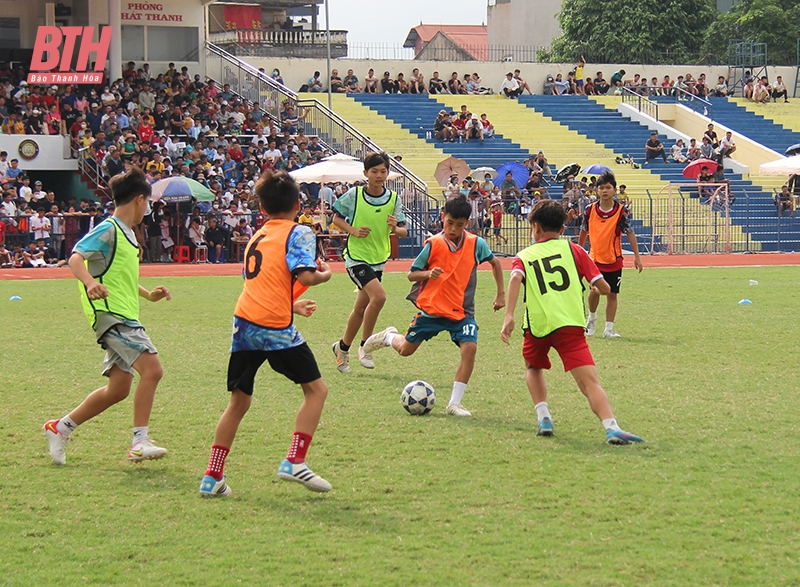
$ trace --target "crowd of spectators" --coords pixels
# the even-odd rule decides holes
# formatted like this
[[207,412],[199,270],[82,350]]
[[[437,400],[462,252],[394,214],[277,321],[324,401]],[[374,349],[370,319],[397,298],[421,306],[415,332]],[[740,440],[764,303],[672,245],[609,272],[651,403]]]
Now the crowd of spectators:
[[433,125],[433,135],[436,139],[446,142],[468,142],[472,139],[478,140],[483,144],[486,138],[493,138],[495,130],[494,126],[488,118],[486,113],[481,114],[479,119],[477,114],[470,113],[466,105],[462,105],[459,113],[444,109],[440,110]]
[[[191,75],[185,66],[179,72],[172,63],[164,73],[151,72],[149,65],[129,62],[120,80],[96,87],[27,85],[24,70],[10,71],[0,66],[0,127],[5,134],[62,134],[70,137],[75,157],[96,174],[100,188],[112,177],[130,167],[141,167],[151,183],[179,174],[200,182],[215,194],[213,202],[198,202],[192,210],[154,203],[143,224],[135,228],[144,261],[171,261],[175,246],[206,245],[210,261],[232,260],[237,240],[246,239],[258,225],[259,217],[252,190],[260,174],[269,169],[290,171],[315,163],[328,154],[317,137],[304,134],[303,114],[286,101],[276,121],[262,111],[257,102],[249,102],[233,93],[229,85]],[[78,202],[59,193],[55,185],[47,192],[38,181],[32,182],[18,160],[0,153],[0,182],[4,199],[0,209],[0,239],[8,248],[0,256],[6,265],[40,266],[36,243],[41,235],[45,246],[57,254],[43,257],[49,266],[65,260],[75,242],[111,210],[89,197]],[[317,210],[322,197],[329,206],[349,185],[302,184],[304,201]],[[322,231],[329,223],[324,218],[314,224]]]

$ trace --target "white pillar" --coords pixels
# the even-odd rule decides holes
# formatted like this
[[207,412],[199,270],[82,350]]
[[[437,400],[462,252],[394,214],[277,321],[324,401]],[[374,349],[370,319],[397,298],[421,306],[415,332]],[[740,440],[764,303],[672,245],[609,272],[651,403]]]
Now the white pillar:
[[109,55],[109,69],[110,81],[112,82],[122,77],[121,30],[121,0],[108,0],[108,10],[109,24],[113,29],[110,46]]
[[49,2],[45,4],[45,26],[55,26],[55,3]]

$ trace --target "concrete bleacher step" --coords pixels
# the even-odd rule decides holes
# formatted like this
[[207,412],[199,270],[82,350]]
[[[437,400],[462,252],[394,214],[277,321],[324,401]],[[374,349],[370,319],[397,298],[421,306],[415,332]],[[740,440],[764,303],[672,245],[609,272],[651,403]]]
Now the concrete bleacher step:
[[[765,117],[768,111],[767,107],[773,105],[761,104],[752,104],[752,108],[747,108],[748,102],[742,103],[735,100],[719,98],[711,100],[714,106],[713,119],[730,128],[734,133],[743,135],[781,154],[790,146],[800,142],[800,133],[784,126],[776,120]],[[771,108],[769,113],[776,114],[780,112],[777,108]],[[757,111],[755,107],[763,107],[761,112]],[[782,104],[780,106],[791,106]]]

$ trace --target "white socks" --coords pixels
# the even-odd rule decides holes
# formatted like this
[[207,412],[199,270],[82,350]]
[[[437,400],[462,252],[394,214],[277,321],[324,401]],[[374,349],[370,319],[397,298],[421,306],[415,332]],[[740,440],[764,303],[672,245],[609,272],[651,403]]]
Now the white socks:
[[76,429],[78,425],[67,415],[61,418],[58,423],[56,427],[59,433],[66,438]]
[[404,336],[396,332],[388,332],[386,333],[384,342],[386,346],[392,347],[393,345],[393,340],[396,338],[394,337],[398,337],[402,338]]
[[145,441],[148,437],[148,426],[141,427],[133,427],[133,438],[131,446],[134,446],[140,442]]
[[597,318],[597,312],[589,312],[588,319],[591,320],[596,320]]
[[466,383],[458,382],[454,382],[453,387],[452,394],[448,405],[460,404],[466,391],[467,385]]
[[608,419],[602,420],[602,424],[606,431],[613,430],[621,430],[615,418],[610,418]]
[[534,406],[537,413],[537,418],[540,423],[545,417],[552,419],[551,415],[549,411],[547,402],[540,402]]
[[608,320],[605,324],[605,330],[606,332],[611,331],[613,330],[614,322],[608,322]]

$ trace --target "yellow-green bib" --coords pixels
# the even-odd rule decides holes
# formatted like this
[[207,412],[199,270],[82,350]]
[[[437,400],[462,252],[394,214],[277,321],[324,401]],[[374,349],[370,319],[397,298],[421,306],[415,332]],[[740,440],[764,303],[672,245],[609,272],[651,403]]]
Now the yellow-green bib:
[[534,244],[520,252],[518,256],[524,265],[526,278],[525,287],[525,302],[526,314],[523,328],[529,330],[534,337],[541,338],[561,328],[568,326],[584,327],[584,289],[570,245],[568,240],[552,239]]
[[394,214],[397,198],[397,193],[391,191],[388,201],[382,205],[373,205],[365,199],[363,187],[357,187],[353,217],[350,223],[356,229],[363,226],[367,226],[372,230],[366,238],[356,238],[351,236],[347,238],[346,252],[351,259],[371,265],[379,265],[387,261],[391,253],[391,247],[390,238],[391,230],[387,222],[387,216]]
[[87,295],[85,286],[79,282],[79,286],[84,311],[91,325],[95,328],[98,312],[107,312],[121,319],[139,321],[139,297],[138,292],[139,266],[138,245],[130,241],[116,220],[112,217],[104,221],[113,223],[115,231],[115,238],[110,253],[110,260],[104,273],[93,276],[96,280],[106,286],[108,290],[108,297],[100,300],[90,300]]

